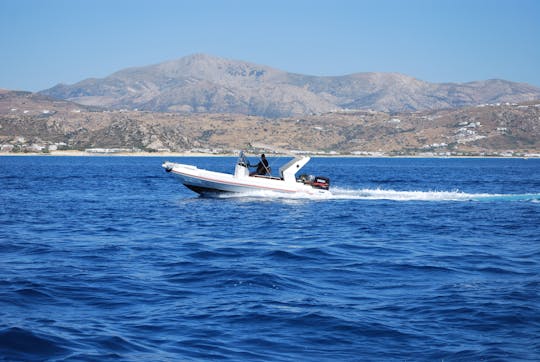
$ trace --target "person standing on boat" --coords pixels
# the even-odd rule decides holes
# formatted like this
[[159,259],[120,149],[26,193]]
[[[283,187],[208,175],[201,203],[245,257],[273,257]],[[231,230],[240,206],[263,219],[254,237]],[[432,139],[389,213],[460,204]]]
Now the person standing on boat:
[[265,156],[265,154],[261,154],[261,159],[259,163],[255,166],[248,165],[251,167],[256,167],[255,171],[250,173],[250,176],[257,175],[268,175],[270,174],[270,170],[268,162]]

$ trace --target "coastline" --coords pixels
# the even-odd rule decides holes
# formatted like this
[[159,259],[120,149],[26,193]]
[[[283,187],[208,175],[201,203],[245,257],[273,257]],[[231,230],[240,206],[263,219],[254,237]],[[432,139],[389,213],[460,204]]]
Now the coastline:
[[70,150],[71,151],[53,151],[46,153],[36,152],[18,153],[0,152],[0,156],[41,156],[48,157],[46,156],[63,157],[67,156],[74,157],[114,157],[118,156],[127,157],[227,157],[234,156],[234,154],[216,154],[196,152],[128,152],[100,153]]
[[[214,153],[194,152],[120,152],[100,153],[70,150],[64,151],[52,151],[47,153],[37,152],[18,153],[0,152],[0,157],[7,157],[11,156],[16,157],[34,156],[45,157],[235,157],[238,153],[222,153],[218,154]],[[362,154],[311,154],[307,153],[305,154],[315,158],[409,158],[415,158],[456,159],[465,158],[506,159],[540,159],[540,155],[536,154],[526,155],[514,155],[510,156],[500,155],[487,156],[483,155],[424,155],[397,155],[375,154],[370,155]],[[284,156],[280,154],[271,154],[274,156]]]

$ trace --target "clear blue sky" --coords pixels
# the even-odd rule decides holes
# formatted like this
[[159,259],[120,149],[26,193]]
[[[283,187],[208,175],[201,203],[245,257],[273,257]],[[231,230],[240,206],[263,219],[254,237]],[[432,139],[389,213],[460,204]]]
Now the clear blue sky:
[[292,72],[316,75],[337,75],[375,71],[403,73],[429,82],[463,82],[495,78],[540,85],[540,0],[326,0],[147,0],[0,0],[0,88],[37,91],[62,83],[70,84],[91,77],[103,77],[127,67],[148,65],[197,53],[201,53],[262,64]]

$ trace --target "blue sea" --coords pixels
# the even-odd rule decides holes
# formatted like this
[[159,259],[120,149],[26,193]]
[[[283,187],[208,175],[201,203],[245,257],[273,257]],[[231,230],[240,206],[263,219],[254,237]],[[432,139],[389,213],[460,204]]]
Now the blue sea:
[[[540,159],[314,158],[303,171],[331,178],[332,198],[286,198],[271,194],[230,196],[215,198],[199,197],[161,167],[161,157],[0,157],[0,361],[540,361]],[[235,157],[192,157],[168,159],[217,171],[233,172]],[[275,170],[287,159],[270,158],[271,165]]]

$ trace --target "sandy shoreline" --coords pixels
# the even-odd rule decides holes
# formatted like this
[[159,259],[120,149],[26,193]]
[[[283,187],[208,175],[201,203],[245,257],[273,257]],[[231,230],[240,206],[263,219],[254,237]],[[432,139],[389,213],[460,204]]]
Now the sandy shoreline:
[[[61,157],[65,156],[98,157],[160,157],[162,158],[169,157],[234,157],[238,154],[229,153],[219,154],[195,152],[129,152],[107,153],[100,153],[70,150],[68,151],[52,151],[48,153],[16,153],[0,152],[0,157],[5,156],[23,157],[26,156]],[[540,158],[538,155],[514,156],[504,156],[500,155],[496,156],[464,155],[452,155],[448,156],[428,155],[368,155],[346,154],[337,154],[333,155],[327,154],[305,154],[313,157],[330,158],[334,157],[353,158],[442,158],[480,158],[493,159],[497,158],[508,159],[510,158],[525,159],[531,158],[536,159]],[[284,156],[280,154],[272,154],[272,156]]]
[[233,154],[213,154],[207,153],[185,152],[135,152],[100,153],[80,151],[52,151],[48,153],[0,153],[0,156],[72,156],[95,157],[113,157],[117,156],[130,157],[223,157],[236,156]]

